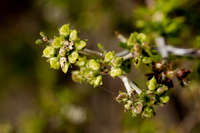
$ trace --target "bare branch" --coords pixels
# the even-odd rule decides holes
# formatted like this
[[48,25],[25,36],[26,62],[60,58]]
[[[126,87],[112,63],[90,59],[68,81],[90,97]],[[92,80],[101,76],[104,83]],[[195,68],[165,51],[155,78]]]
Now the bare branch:
[[166,45],[165,41],[163,37],[157,37],[155,40],[158,50],[163,58],[167,58],[169,53],[179,56],[188,56],[200,58],[200,50],[194,49],[179,48],[171,46],[172,45]]
[[102,58],[103,58],[103,53],[96,51],[85,48],[86,49],[84,49],[78,52],[85,55],[93,56],[96,56]]
[[142,91],[141,92],[141,88],[140,90],[136,85],[137,84],[135,84],[131,81],[129,80],[127,76],[120,76],[119,78],[121,79],[124,84],[124,85],[129,96],[131,96],[131,95],[133,92],[134,89],[138,95],[140,95]]

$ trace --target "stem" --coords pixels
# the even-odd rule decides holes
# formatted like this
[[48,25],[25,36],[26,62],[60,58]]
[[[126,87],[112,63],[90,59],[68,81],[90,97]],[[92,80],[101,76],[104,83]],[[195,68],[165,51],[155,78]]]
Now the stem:
[[134,89],[138,95],[140,95],[142,91],[142,90],[137,87],[136,84],[135,84],[131,81],[129,80],[127,76],[120,76],[119,78],[121,79],[124,84],[124,85],[129,96],[131,96],[131,95],[133,91]]
[[155,40],[155,41],[157,45],[158,50],[163,58],[167,58],[169,53],[171,53],[178,56],[188,56],[200,58],[200,50],[194,49],[177,48],[170,45],[166,45],[165,41],[163,37],[157,37]]
[[103,53],[96,51],[85,48],[86,49],[84,49],[80,51],[79,52],[79,53],[90,56],[95,56],[101,58],[103,58]]
[[134,54],[132,53],[128,53],[127,55],[123,56],[124,61],[125,60],[130,59],[134,57]]

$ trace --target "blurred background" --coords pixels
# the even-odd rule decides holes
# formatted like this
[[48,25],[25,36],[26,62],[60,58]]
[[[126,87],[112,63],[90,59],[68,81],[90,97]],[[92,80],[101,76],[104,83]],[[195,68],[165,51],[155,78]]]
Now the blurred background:
[[[126,36],[135,31],[140,32],[145,32],[147,36],[160,35],[164,36],[167,42],[178,47],[191,48],[200,48],[200,0],[103,0],[6,0],[1,2],[0,7],[1,16],[0,14],[0,133],[175,133],[179,132],[200,133],[200,60],[186,57],[180,58],[170,57],[176,61],[175,65],[178,67],[186,67],[193,71],[190,76],[190,83],[188,87],[183,88],[177,84],[170,92],[171,97],[170,101],[166,106],[156,108],[157,115],[152,119],[146,120],[138,118],[134,118],[128,113],[123,112],[123,107],[115,101],[118,91],[123,89],[123,85],[119,79],[113,79],[109,77],[104,77],[104,86],[97,88],[93,88],[84,83],[82,85],[72,82],[70,73],[66,74],[50,69],[49,65],[42,56],[42,46],[35,45],[35,41],[39,36],[39,32],[43,31],[47,33],[52,37],[59,32],[57,30],[62,24],[69,23],[74,28],[79,30],[81,38],[88,39],[88,48],[97,50],[96,43],[102,43],[106,49],[111,50],[122,51],[117,45],[118,41],[114,33],[117,31],[122,33]],[[141,86],[139,87],[145,87],[145,67],[140,69],[133,68],[129,77]]]

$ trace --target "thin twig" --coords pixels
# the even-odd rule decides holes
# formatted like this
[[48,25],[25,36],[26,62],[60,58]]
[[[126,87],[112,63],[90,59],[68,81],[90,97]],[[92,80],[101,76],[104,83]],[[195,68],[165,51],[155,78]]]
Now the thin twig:
[[84,49],[78,52],[85,55],[93,56],[96,56],[100,58],[103,58],[103,53],[96,51],[85,48],[86,49]]
[[194,49],[179,48],[171,46],[172,45],[166,45],[165,40],[163,37],[157,37],[155,40],[158,50],[163,58],[167,58],[169,53],[179,56],[188,56],[200,58],[200,50]]
[[124,61],[125,60],[130,59],[134,57],[134,54],[132,53],[128,53],[127,55],[123,56]]
[[131,96],[131,95],[133,92],[134,89],[138,95],[140,95],[142,91],[142,90],[138,88],[136,84],[135,84],[130,80],[129,80],[127,76],[120,76],[119,78],[121,79],[124,84],[124,85],[129,96]]

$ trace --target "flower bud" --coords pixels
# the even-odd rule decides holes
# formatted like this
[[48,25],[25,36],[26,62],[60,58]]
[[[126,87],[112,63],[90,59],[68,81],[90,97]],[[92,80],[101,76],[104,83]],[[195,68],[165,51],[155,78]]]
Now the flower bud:
[[128,98],[128,94],[124,92],[120,92],[118,96],[116,97],[116,101],[119,103],[121,103],[127,100]]
[[111,62],[112,64],[112,66],[116,67],[120,67],[123,61],[123,58],[121,57],[115,57],[117,58],[113,58]]
[[131,33],[130,37],[128,39],[127,44],[130,48],[131,47],[136,43],[136,38],[138,33],[134,32],[135,33]]
[[100,65],[96,60],[92,59],[90,60],[89,61],[87,65],[89,66],[87,67],[93,70],[96,71],[100,70]]
[[148,89],[152,91],[156,89],[157,85],[157,81],[156,80],[154,76],[152,79],[151,78],[147,84],[148,85]]
[[112,77],[116,77],[122,75],[122,70],[123,69],[119,68],[112,67],[110,73],[110,74]]
[[140,114],[142,112],[143,104],[141,102],[137,102],[137,104],[136,102],[132,111],[137,114]]
[[50,67],[54,69],[59,69],[60,67],[59,59],[57,57],[54,57],[50,58],[49,62],[50,60]]
[[60,60],[60,65],[62,69],[63,72],[66,73],[67,73],[69,67],[69,63],[67,63],[67,61],[66,57],[61,57]]
[[144,64],[148,64],[152,63],[152,59],[149,57],[143,57],[142,61]]
[[63,37],[54,37],[54,39],[51,45],[55,48],[59,48],[63,45],[64,39]]
[[75,43],[75,47],[77,50],[81,50],[87,45],[85,41],[81,40],[80,42]]
[[53,57],[55,53],[55,49],[51,46],[47,46],[43,51],[43,56],[47,58]]
[[69,24],[64,24],[59,30],[60,35],[67,36],[70,34],[70,28]]
[[80,67],[85,66],[86,62],[87,62],[87,58],[85,56],[83,57],[79,57],[77,63],[76,61],[76,65]]
[[168,96],[164,96],[160,97],[160,99],[161,103],[165,103],[164,104],[168,102],[170,99],[170,97]]
[[96,77],[93,79],[93,86],[96,87],[102,85],[102,76],[100,75]]
[[155,66],[156,69],[161,69],[163,65],[164,64],[158,63],[156,63]]
[[61,56],[65,56],[66,52],[66,49],[63,47],[61,47],[59,51],[59,55]]
[[157,89],[156,92],[157,94],[161,94],[168,90],[168,87],[164,85],[163,85]]
[[71,41],[75,41],[78,40],[78,34],[77,30],[72,30],[70,34],[69,40]]
[[141,43],[143,43],[146,39],[146,35],[142,33],[141,33],[137,35],[137,41]]
[[126,110],[130,110],[133,104],[134,103],[130,100],[128,100],[126,104],[125,103],[124,107]]
[[78,58],[79,56],[79,55],[77,51],[73,51],[68,57],[68,59],[69,63],[74,64]]
[[73,71],[72,74],[72,79],[73,81],[81,83],[83,79],[82,75],[81,75],[80,71],[76,70],[78,71]]
[[114,52],[110,52],[112,51],[109,52],[105,54],[104,62],[109,63],[115,56]]
[[155,114],[153,108],[149,107],[145,107],[142,113],[142,117],[145,118],[150,118]]

